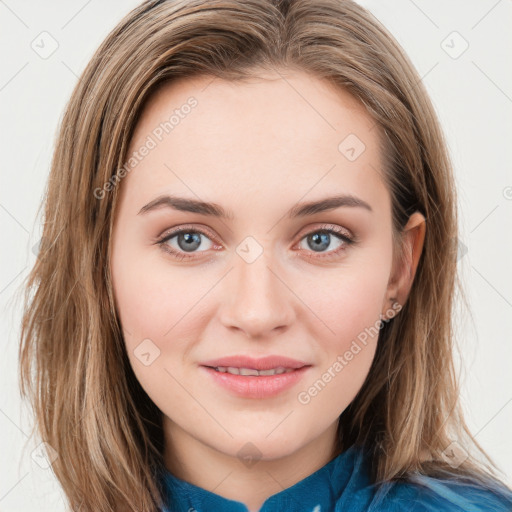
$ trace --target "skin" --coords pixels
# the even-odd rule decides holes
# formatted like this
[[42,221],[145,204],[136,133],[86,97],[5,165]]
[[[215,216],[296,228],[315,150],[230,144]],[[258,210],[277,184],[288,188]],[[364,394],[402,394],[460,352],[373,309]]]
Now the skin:
[[[265,73],[246,83],[234,83],[208,77],[183,79],[158,89],[146,106],[132,138],[129,153],[140,148],[150,133],[193,95],[199,103],[122,181],[113,230],[111,263],[114,293],[131,365],[143,388],[163,413],[166,467],[176,476],[225,497],[245,503],[250,510],[258,510],[266,498],[298,482],[334,458],[337,418],[355,397],[366,378],[375,352],[377,337],[370,337],[361,351],[306,405],[296,398],[324,374],[365,328],[372,327],[391,307],[393,297],[401,305],[405,304],[423,246],[426,220],[418,212],[411,216],[404,232],[405,260],[398,260],[392,246],[391,197],[383,181],[378,127],[355,98],[304,72]],[[236,397],[218,386],[197,367],[205,360],[236,354],[259,356],[277,354],[302,360],[313,366],[294,388],[271,398],[253,399]],[[221,219],[164,207],[139,215],[141,207],[164,193],[216,203],[233,212],[234,219]],[[351,194],[365,200],[373,210],[346,206],[291,220],[284,214],[299,202],[318,200],[338,194]],[[186,253],[175,237],[166,244],[192,258],[179,261],[155,242],[171,228],[205,229],[199,248]],[[359,241],[334,254],[343,243],[333,234],[318,251],[306,235],[317,233],[323,224],[351,232]],[[348,160],[337,147],[352,132],[367,146],[355,161]],[[248,235],[254,238],[264,252],[250,264],[235,251]],[[145,338],[161,352],[151,364],[144,366],[134,352]],[[259,450],[256,463],[248,466],[237,453],[249,442]]]

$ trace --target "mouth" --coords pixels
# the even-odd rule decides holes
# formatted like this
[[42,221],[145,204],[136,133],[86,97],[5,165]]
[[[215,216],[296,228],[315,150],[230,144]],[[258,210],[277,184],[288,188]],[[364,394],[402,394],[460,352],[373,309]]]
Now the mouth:
[[201,365],[199,368],[206,373],[211,382],[216,386],[232,395],[246,399],[267,399],[284,393],[285,391],[290,390],[297,385],[302,378],[309,372],[311,365],[306,365],[296,368],[279,367],[262,370],[258,370],[253,368],[239,367],[224,367]]
[[[263,357],[254,357],[243,354],[239,354],[201,362],[201,365],[216,369],[222,372],[228,372],[234,374],[251,376],[256,375],[254,371],[260,372],[270,370],[272,371],[271,375],[275,373],[282,373],[287,371],[301,368],[305,366],[311,366],[307,362],[290,358],[285,356],[274,354],[267,355]],[[265,376],[265,373],[260,374]]]
[[269,369],[263,370],[259,370],[251,368],[227,367],[220,366],[216,367],[210,366],[205,366],[214,370],[221,373],[228,373],[233,375],[248,376],[268,376],[279,375],[285,373],[290,373],[298,369],[296,368],[290,368],[280,367]]

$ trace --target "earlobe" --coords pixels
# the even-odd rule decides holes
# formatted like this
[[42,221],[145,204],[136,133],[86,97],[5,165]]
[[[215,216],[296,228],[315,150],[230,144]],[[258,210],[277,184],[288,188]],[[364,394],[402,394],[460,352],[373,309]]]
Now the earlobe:
[[416,272],[423,249],[426,230],[426,224],[425,217],[419,212],[415,212],[410,217],[402,232],[402,254],[398,265],[390,281],[387,292],[388,302],[393,298],[392,302],[396,301],[403,306],[406,301],[413,283]]

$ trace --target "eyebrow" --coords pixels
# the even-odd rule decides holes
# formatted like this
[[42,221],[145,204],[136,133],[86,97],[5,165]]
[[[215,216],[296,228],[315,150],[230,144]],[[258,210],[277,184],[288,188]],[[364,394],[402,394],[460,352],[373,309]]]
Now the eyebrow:
[[[156,198],[141,208],[138,214],[144,214],[163,207],[168,207],[180,211],[188,212],[225,219],[234,220],[234,214],[215,203],[205,202],[198,200],[167,195],[163,195]],[[297,204],[287,212],[288,217],[292,218],[308,216],[342,207],[360,207],[372,212],[373,211],[370,205],[358,197],[348,194],[349,195],[341,195],[325,198],[321,200]]]

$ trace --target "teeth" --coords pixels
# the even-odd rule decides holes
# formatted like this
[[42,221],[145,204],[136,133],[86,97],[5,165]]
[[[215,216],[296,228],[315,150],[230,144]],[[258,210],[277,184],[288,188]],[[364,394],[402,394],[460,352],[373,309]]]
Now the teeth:
[[236,375],[249,376],[261,376],[276,375],[284,373],[289,373],[295,370],[293,369],[287,369],[283,367],[279,367],[274,369],[264,370],[259,370],[246,368],[228,367],[216,367],[215,370],[224,373],[228,373]]

